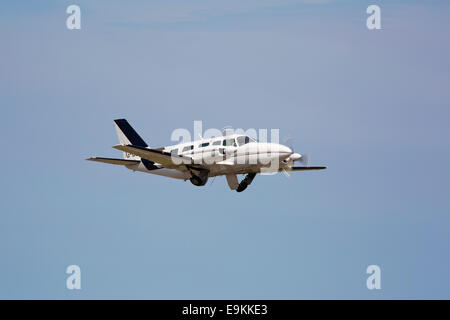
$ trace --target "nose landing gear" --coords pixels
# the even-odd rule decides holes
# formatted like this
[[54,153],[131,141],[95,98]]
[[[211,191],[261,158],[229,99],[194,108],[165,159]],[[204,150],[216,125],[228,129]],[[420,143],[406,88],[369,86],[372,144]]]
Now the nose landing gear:
[[248,173],[245,178],[240,182],[237,189],[236,190],[237,192],[241,192],[245,190],[251,183],[256,175],[256,173]]

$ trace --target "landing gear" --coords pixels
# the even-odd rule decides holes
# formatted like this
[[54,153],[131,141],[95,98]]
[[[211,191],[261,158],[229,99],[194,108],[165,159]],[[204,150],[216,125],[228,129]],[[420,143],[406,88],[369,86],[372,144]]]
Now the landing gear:
[[246,182],[242,181],[239,185],[237,189],[236,190],[237,192],[241,192],[245,190],[248,186],[248,184]]
[[198,186],[202,186],[207,182],[203,180],[199,177],[195,175],[193,175],[190,179],[190,181],[193,185]]
[[207,177],[203,179],[198,176],[194,175],[188,179],[194,186],[200,187],[205,185],[208,180],[208,177]]
[[209,171],[207,170],[200,170],[193,168],[189,168],[188,166],[188,169],[191,175],[190,179],[189,179],[192,184],[196,186],[203,186],[207,183],[208,179]]
[[248,173],[245,178],[240,182],[236,190],[237,192],[241,192],[245,190],[251,183],[256,175],[256,173]]

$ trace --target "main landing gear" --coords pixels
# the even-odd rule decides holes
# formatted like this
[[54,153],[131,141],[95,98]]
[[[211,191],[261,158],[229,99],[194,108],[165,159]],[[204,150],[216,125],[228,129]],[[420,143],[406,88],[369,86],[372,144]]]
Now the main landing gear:
[[196,175],[194,175],[189,179],[192,184],[196,186],[201,186],[205,185],[208,179],[203,179]]
[[188,168],[189,171],[191,175],[190,179],[189,179],[192,184],[196,186],[203,186],[207,183],[208,179],[209,171],[207,170],[200,170],[193,168]]

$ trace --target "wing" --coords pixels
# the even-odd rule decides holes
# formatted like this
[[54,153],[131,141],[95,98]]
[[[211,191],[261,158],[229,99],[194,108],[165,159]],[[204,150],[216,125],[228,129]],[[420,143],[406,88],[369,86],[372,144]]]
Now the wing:
[[125,152],[130,153],[153,162],[158,163],[167,168],[174,168],[176,169],[180,167],[180,165],[193,165],[193,159],[189,157],[177,155],[173,155],[167,152],[161,151],[162,150],[151,149],[134,145],[117,145],[112,147]]
[[292,167],[285,170],[288,171],[301,171],[316,170],[320,170],[327,169],[327,167]]
[[141,162],[137,160],[133,160],[117,159],[113,158],[93,157],[85,159],[87,160],[105,163],[117,165],[123,165],[127,166],[128,165],[138,164]]

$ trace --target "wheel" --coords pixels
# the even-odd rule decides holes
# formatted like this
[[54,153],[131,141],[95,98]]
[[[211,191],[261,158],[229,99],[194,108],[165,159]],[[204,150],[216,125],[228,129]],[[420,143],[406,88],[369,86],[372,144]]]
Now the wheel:
[[203,183],[202,179],[197,176],[195,176],[195,175],[191,177],[190,180],[191,183],[196,186],[200,186],[204,184]]

